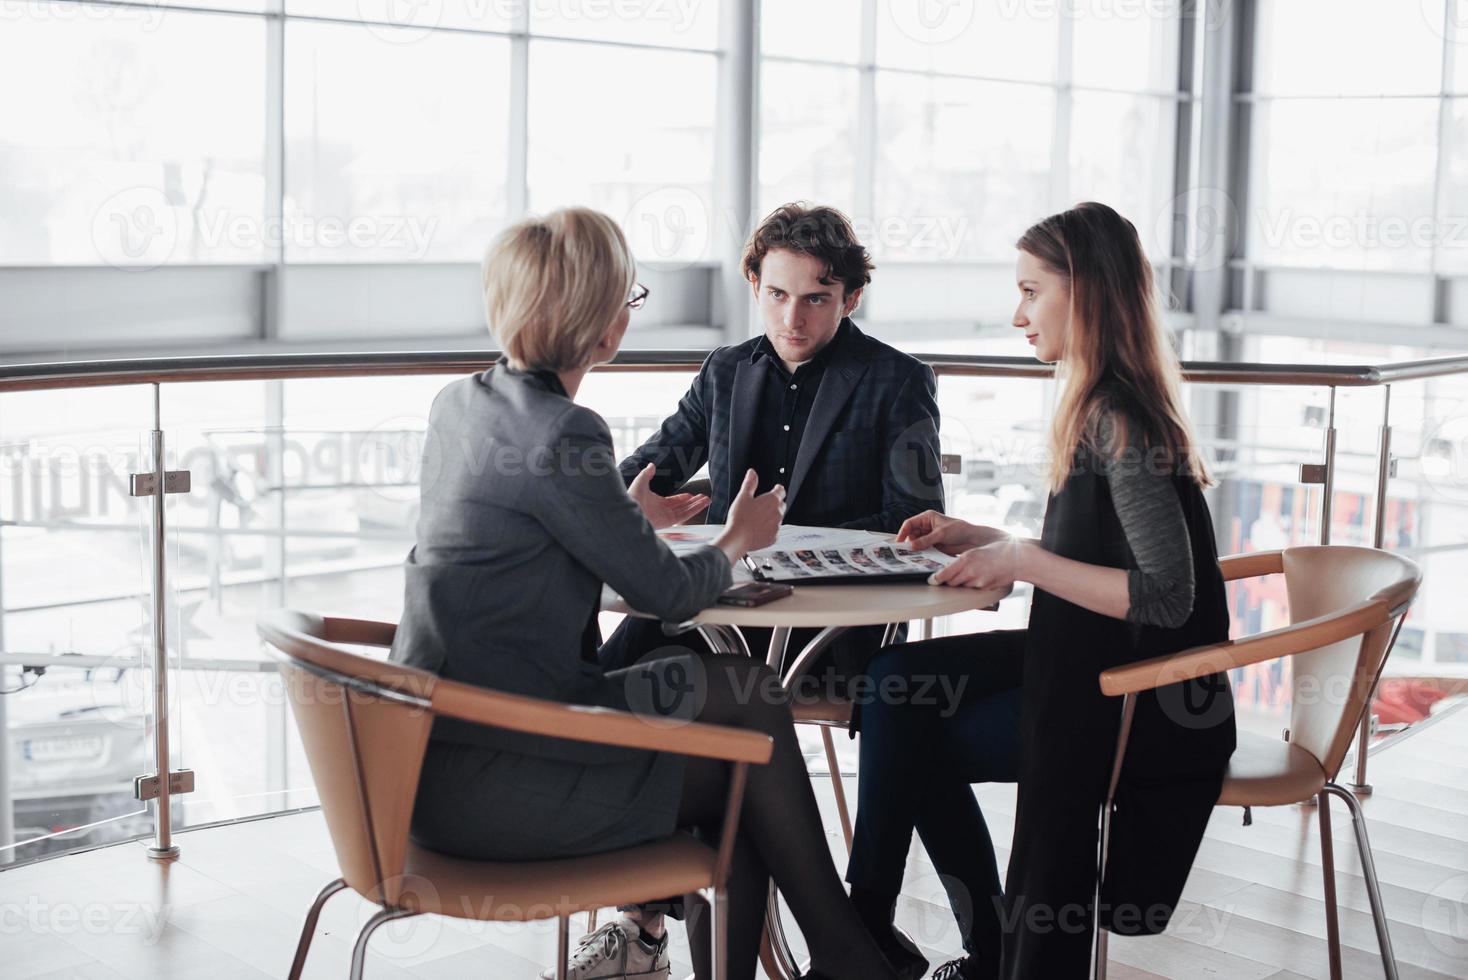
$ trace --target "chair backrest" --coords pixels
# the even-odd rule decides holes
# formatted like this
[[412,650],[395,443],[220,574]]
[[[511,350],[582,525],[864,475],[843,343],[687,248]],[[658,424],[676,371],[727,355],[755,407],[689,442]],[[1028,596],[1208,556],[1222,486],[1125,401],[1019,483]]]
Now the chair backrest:
[[1409,559],[1378,549],[1343,546],[1304,546],[1284,549],[1282,557],[1292,624],[1344,610],[1371,599],[1381,599],[1394,614],[1388,621],[1366,633],[1289,658],[1293,672],[1290,741],[1313,754],[1333,779],[1351,744],[1387,654],[1394,631],[1416,593],[1422,577],[1419,567]]
[[282,675],[345,882],[371,901],[394,907],[401,897],[410,821],[427,740],[434,716],[430,704],[436,677],[421,670],[352,653],[341,644],[389,646],[395,629],[391,624],[327,618],[281,610],[263,617],[257,626],[261,638],[279,654]]

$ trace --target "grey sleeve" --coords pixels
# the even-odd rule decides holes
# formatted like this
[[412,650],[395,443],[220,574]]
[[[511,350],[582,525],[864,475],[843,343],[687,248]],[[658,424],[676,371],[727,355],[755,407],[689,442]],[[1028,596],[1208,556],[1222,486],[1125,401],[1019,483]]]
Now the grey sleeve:
[[611,437],[600,417],[575,407],[562,419],[554,455],[538,481],[534,515],[558,542],[582,564],[623,597],[634,608],[669,621],[684,621],[714,603],[719,594],[732,583],[730,563],[721,550],[708,546],[678,557],[657,537],[628,493],[616,466]]
[[1149,464],[1139,427],[1128,425],[1127,444],[1118,455],[1115,451],[1117,436],[1111,414],[1103,415],[1097,430],[1102,462],[1115,509],[1138,567],[1128,572],[1129,609],[1125,618],[1136,623],[1171,628],[1182,626],[1191,615],[1195,593],[1194,571],[1189,532],[1171,476]]

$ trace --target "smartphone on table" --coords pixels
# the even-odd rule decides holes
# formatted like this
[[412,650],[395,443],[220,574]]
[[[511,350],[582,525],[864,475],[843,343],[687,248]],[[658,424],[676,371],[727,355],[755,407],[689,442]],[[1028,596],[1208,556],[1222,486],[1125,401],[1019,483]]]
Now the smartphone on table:
[[719,604],[746,607],[759,606],[789,595],[793,592],[793,587],[783,584],[759,583],[748,583],[731,588],[720,595],[717,600]]

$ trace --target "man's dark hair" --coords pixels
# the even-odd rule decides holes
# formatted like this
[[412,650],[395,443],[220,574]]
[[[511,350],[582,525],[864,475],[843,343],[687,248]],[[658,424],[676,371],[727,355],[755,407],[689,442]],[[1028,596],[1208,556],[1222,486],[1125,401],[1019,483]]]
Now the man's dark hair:
[[765,218],[749,239],[742,256],[742,272],[751,283],[757,281],[764,256],[772,249],[784,249],[814,257],[824,263],[826,269],[819,281],[828,285],[840,281],[846,296],[869,283],[873,266],[868,251],[859,243],[849,220],[842,212],[830,207],[812,207],[796,202],[782,205]]

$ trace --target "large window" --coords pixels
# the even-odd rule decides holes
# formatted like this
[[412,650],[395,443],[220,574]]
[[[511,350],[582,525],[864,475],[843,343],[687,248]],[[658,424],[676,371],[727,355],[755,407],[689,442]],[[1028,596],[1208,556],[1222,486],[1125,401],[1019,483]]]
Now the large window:
[[[159,265],[165,263],[258,262],[266,257],[257,232],[267,212],[265,77],[265,25],[263,20],[149,8],[27,3],[7,5],[0,21],[0,265]],[[209,79],[228,79],[230,84],[208,84]]]
[[[1193,95],[1180,85],[1181,8],[1176,4],[913,3],[901,0],[802,3],[762,0],[758,204],[761,213],[792,199],[831,204],[849,213],[880,267],[860,311],[866,325],[894,343],[930,350],[959,336],[976,351],[1012,314],[1014,241],[1034,221],[1086,199],[1107,202],[1134,221],[1154,262],[1168,265],[1177,203],[1178,118]],[[994,352],[1025,354],[1026,350],[1001,344]]]
[[898,0],[792,4],[768,0],[763,2],[759,203],[762,210],[795,197],[831,203],[852,213],[878,259],[925,262],[1009,263],[1014,239],[1034,220],[1085,198],[1105,201],[1135,220],[1153,257],[1164,260],[1171,246],[1169,202],[1175,197],[1173,165],[1178,104],[1189,96],[1178,87],[1179,9],[1171,4],[916,4]]
[[[656,294],[639,327],[700,326],[703,336],[677,338],[682,344],[711,342],[713,264],[727,256],[725,203],[716,198],[722,2],[446,0],[426,4],[387,0],[201,0],[187,4],[29,0],[0,8],[0,352],[112,349],[139,344],[484,337],[477,265],[497,230],[529,211],[584,203],[621,220]],[[51,299],[64,289],[74,298],[62,311]]]

